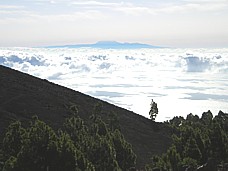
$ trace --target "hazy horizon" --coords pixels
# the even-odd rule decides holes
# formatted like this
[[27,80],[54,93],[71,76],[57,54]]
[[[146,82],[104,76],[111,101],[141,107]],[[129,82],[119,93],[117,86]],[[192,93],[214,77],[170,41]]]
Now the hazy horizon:
[[57,45],[76,44],[87,44],[105,40],[124,42],[136,42],[154,45],[158,46],[188,48],[217,48],[228,47],[228,0],[163,0],[156,2],[145,0],[140,1],[132,0],[123,0],[119,1],[109,0],[97,0],[93,1],[87,0],[13,0],[9,1],[0,1],[0,36],[1,38],[0,47],[29,47]]

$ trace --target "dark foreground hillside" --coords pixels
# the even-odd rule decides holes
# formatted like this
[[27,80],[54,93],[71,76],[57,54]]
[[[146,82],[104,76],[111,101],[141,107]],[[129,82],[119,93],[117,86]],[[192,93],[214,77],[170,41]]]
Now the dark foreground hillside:
[[129,111],[92,97],[70,89],[51,83],[46,80],[40,79],[0,65],[0,139],[1,141],[5,131],[10,122],[20,119],[23,122],[31,119],[32,115],[37,115],[42,120],[51,125],[55,128],[59,128],[62,124],[65,118],[71,115],[70,106],[77,105],[79,110],[80,117],[86,120],[91,114],[95,105],[99,102],[103,102],[102,118],[107,121],[109,112],[115,112],[119,118],[120,126],[123,133],[127,141],[132,144],[133,149],[137,156],[137,168],[143,167],[147,163],[148,163],[151,156],[165,152],[171,143],[171,134],[168,128],[164,124],[152,122],[148,119]]

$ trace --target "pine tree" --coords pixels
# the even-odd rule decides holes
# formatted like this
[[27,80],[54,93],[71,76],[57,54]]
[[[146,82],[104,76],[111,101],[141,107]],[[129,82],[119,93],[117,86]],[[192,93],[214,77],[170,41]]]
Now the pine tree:
[[158,110],[157,103],[154,102],[152,98],[152,100],[150,106],[150,108],[149,115],[152,121],[155,121],[155,119],[158,113]]

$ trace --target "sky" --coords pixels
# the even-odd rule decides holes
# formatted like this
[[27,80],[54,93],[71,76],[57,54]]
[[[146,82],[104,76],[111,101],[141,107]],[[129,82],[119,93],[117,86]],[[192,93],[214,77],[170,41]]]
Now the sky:
[[26,46],[28,47],[52,45],[78,44],[81,43],[94,43],[98,41],[103,41],[138,42],[161,46],[178,47],[228,47],[228,0],[161,0],[157,1],[147,0],[81,0],[0,0],[0,47]]

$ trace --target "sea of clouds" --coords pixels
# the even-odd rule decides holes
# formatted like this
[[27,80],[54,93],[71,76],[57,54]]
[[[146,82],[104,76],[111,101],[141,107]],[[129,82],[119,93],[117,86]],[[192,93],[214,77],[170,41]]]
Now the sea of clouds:
[[107,49],[94,49],[88,48],[70,49],[66,48],[60,49],[36,48],[0,48],[0,64],[50,81],[73,89],[98,98],[148,117],[151,99],[158,103],[159,113],[156,121],[164,121],[178,115],[185,116],[190,113],[201,115],[205,111],[211,110],[215,115],[220,110],[228,113],[228,49],[170,49],[168,48],[154,49],[117,50]]

